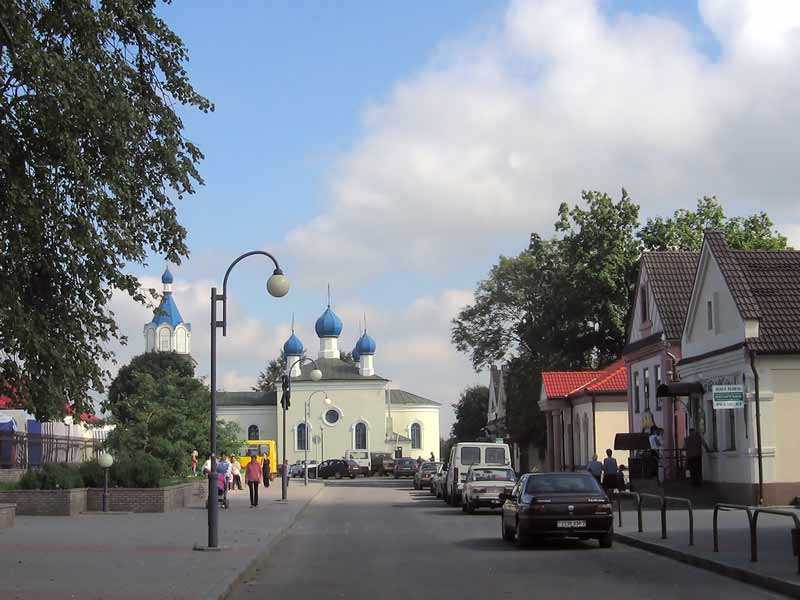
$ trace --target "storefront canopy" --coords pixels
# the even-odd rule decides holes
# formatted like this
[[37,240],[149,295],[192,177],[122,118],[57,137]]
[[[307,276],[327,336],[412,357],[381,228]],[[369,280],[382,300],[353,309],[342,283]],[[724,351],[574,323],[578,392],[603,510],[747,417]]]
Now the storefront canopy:
[[657,397],[689,396],[693,394],[703,394],[704,390],[702,384],[695,382],[673,382],[671,383],[659,385],[656,392]]
[[641,450],[650,449],[649,435],[646,433],[619,433],[615,435],[614,450]]

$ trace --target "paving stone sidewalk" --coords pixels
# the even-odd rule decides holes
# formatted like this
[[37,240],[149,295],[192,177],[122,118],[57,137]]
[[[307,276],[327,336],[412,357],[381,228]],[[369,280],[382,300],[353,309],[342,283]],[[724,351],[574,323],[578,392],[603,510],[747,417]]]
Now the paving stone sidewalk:
[[17,516],[15,528],[0,531],[0,600],[59,600],[63,599],[144,600],[174,600],[217,599],[224,596],[236,579],[290,527],[304,508],[323,487],[317,483],[310,483],[308,489],[292,481],[287,504],[275,500],[280,497],[280,485],[272,485],[265,495],[262,490],[259,507],[250,510],[247,490],[229,493],[230,509],[220,509],[220,545],[228,547],[220,552],[193,551],[194,544],[203,545],[207,542],[207,513],[203,505],[162,514],[87,514],[76,517],[39,517]]
[[800,576],[798,572],[798,559],[793,554],[790,530],[795,526],[791,518],[766,514],[759,515],[757,539],[758,562],[751,562],[748,522],[745,511],[719,512],[719,552],[713,552],[713,509],[694,509],[694,546],[689,546],[688,514],[686,509],[667,510],[667,540],[661,539],[661,519],[659,510],[643,510],[643,533],[638,533],[636,510],[623,510],[623,524],[620,528],[615,512],[615,529],[618,541],[645,549],[791,596],[800,598]]

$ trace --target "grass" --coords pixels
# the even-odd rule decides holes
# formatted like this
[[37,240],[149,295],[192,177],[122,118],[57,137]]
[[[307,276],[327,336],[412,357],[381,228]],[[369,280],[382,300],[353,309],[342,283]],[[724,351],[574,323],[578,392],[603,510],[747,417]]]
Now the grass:
[[8,482],[0,482],[0,490],[14,490],[18,489],[18,483]]

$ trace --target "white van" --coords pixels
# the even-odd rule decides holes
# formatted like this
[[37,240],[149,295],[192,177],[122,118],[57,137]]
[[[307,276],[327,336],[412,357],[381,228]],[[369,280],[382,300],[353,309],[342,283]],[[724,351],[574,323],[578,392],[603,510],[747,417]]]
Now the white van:
[[365,450],[347,450],[345,454],[346,459],[355,461],[359,467],[359,472],[365,477],[369,476],[371,468],[371,456],[369,451]]
[[453,506],[459,506],[461,502],[461,494],[469,466],[473,464],[479,464],[511,466],[511,456],[508,444],[502,443],[478,442],[460,442],[452,446],[448,463],[448,468],[444,488],[444,500]]

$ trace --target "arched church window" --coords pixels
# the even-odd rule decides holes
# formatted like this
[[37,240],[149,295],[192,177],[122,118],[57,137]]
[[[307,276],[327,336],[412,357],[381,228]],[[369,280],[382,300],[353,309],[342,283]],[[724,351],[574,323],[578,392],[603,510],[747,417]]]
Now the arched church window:
[[187,353],[187,336],[186,332],[183,328],[179,328],[176,332],[176,351],[179,353]]
[[296,432],[296,449],[302,451],[308,449],[308,445],[307,426],[304,422],[297,425]]
[[171,337],[170,330],[166,328],[162,328],[159,333],[159,351],[171,351]]
[[154,351],[156,348],[156,341],[155,332],[152,328],[147,330],[146,347],[146,351]]
[[259,438],[259,430],[258,426],[253,424],[248,427],[248,440],[258,440]]
[[411,438],[411,445],[412,449],[421,449],[421,426],[417,423],[413,423],[410,428]]
[[360,422],[355,425],[354,432],[354,443],[355,449],[360,450],[365,450],[368,448],[367,441],[367,427],[365,423]]

